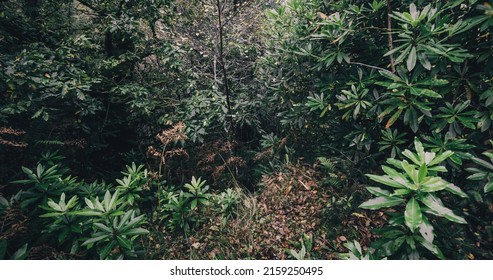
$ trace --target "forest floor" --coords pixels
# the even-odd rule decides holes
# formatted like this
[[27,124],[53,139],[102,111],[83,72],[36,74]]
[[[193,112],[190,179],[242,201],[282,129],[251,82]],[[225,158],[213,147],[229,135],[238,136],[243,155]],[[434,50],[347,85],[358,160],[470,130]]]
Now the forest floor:
[[[200,228],[194,231],[188,236],[175,236],[163,232],[163,236],[150,238],[151,243],[149,253],[151,258],[166,259],[292,259],[298,258],[307,259],[338,259],[341,252],[347,251],[343,245],[346,241],[356,239],[365,249],[375,237],[370,231],[385,224],[387,217],[383,212],[377,211],[352,210],[358,205],[351,205],[350,198],[339,196],[334,188],[321,183],[321,172],[313,165],[291,165],[283,171],[263,176],[260,185],[263,189],[255,194],[243,192],[242,201],[238,208],[236,218],[225,221],[217,217],[210,219]],[[355,192],[349,187],[348,192]]]

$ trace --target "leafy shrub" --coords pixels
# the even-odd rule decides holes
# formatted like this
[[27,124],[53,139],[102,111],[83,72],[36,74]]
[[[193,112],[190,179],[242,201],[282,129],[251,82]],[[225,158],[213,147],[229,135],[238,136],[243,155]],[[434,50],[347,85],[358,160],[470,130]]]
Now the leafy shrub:
[[[437,173],[448,171],[440,164],[454,154],[450,150],[440,154],[432,152],[425,152],[420,141],[415,140],[416,153],[406,150],[402,153],[410,162],[403,160],[388,159],[387,163],[393,167],[381,166],[386,175],[367,175],[371,180],[393,188],[393,192],[377,187],[367,187],[368,191],[377,197],[360,204],[361,208],[373,210],[390,207],[399,206],[397,212],[390,214],[389,226],[381,228],[376,232],[383,237],[373,244],[378,250],[378,257],[398,256],[410,259],[419,259],[420,255],[419,245],[428,250],[439,258],[444,258],[443,254],[433,241],[435,237],[434,228],[427,214],[444,218],[455,223],[467,224],[466,220],[445,206],[437,194],[443,190],[463,198],[469,197],[460,188],[442,179]],[[447,238],[441,236],[438,238]]]
[[[149,182],[147,170],[134,164],[126,167],[126,171],[122,172],[125,177],[117,180],[118,186],[95,182],[88,184],[69,175],[64,175],[69,171],[56,161],[62,159],[52,154],[46,154],[34,170],[23,167],[24,172],[28,178],[23,180],[18,180],[13,183],[27,187],[12,198],[29,217],[30,231],[35,231],[39,227],[43,238],[28,240],[31,246],[36,246],[45,242],[63,252],[81,257],[98,257],[102,259],[113,258],[137,258],[138,236],[148,234],[147,230],[141,227],[146,223],[146,216],[140,213],[139,206],[141,199],[142,190]],[[12,207],[5,198],[1,198],[2,206]]]

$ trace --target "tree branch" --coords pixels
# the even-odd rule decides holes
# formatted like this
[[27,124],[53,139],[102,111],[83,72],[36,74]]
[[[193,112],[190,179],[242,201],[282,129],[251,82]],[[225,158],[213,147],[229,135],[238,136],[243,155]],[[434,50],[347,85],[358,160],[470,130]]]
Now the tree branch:
[[[387,23],[388,41],[389,51],[392,51],[393,49],[392,27],[391,18],[391,0],[387,0]],[[394,73],[396,72],[394,59],[393,54],[390,54],[390,62],[392,73]]]

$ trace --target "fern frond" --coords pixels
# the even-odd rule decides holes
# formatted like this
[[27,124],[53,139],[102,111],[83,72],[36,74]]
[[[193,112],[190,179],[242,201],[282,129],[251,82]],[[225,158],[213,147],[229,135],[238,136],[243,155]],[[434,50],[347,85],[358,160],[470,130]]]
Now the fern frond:
[[331,172],[335,170],[335,166],[333,162],[329,159],[325,157],[318,157],[317,159],[320,163],[323,168],[329,172]]
[[54,145],[61,146],[65,144],[64,142],[57,140],[39,140],[34,143],[37,145],[39,144],[44,145]]

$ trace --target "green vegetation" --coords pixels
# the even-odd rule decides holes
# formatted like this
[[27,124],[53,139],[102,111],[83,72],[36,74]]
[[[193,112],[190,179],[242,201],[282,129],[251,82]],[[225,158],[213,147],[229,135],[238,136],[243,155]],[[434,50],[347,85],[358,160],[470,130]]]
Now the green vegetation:
[[18,0],[0,1],[0,259],[476,259],[493,259],[493,141],[493,5],[492,1],[462,0],[449,1],[331,0],[182,0],[122,1],[74,0],[54,1]]

